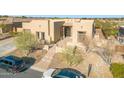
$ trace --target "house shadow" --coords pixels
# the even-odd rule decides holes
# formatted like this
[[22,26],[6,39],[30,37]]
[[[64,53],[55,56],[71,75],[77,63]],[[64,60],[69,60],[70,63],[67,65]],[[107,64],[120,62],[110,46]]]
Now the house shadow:
[[35,63],[36,59],[32,57],[22,57],[22,59],[25,63],[25,65],[23,69],[24,70],[19,71],[22,72],[27,70]]

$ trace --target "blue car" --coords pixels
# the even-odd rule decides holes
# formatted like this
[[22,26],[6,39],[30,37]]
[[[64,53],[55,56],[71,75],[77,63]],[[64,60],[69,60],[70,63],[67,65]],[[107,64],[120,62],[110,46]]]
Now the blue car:
[[25,67],[25,62],[20,58],[15,56],[9,55],[11,56],[8,56],[0,58],[0,68],[1,68],[13,73],[20,72],[22,69],[23,68]]
[[52,69],[49,69],[43,73],[43,78],[85,78],[85,75],[84,75],[80,72],[74,69],[69,68],[65,68],[61,69],[62,68],[58,69],[60,68],[56,69],[55,67],[55,69],[51,68]]

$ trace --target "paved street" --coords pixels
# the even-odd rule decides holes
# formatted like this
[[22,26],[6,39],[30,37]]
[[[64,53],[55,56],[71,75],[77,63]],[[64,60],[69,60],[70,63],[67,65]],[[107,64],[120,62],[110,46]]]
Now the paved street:
[[13,38],[8,38],[10,39],[7,39],[0,41],[0,57],[5,55],[10,52],[16,49],[16,47],[15,47]]
[[42,76],[42,72],[37,71],[30,69],[26,70],[26,71],[14,74],[8,72],[0,68],[0,78],[41,78]]

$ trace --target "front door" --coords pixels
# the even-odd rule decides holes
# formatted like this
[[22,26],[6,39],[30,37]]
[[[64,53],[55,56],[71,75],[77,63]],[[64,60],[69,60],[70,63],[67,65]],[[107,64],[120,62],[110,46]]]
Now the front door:
[[64,31],[65,33],[64,32],[65,37],[71,36],[71,27],[65,27]]
[[77,36],[78,38],[78,42],[82,42],[85,38],[86,34],[86,32],[81,32],[79,31],[77,35],[79,36]]

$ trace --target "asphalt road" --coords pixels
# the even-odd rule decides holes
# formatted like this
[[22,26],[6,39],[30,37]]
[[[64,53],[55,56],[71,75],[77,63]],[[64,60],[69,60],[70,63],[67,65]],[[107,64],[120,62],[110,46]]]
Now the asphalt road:
[[6,71],[6,70],[0,68],[0,78],[41,78],[42,76],[42,72],[37,71],[30,69],[26,70],[26,71],[14,74],[11,73]]
[[16,47],[15,47],[13,38],[8,38],[10,39],[1,40],[0,43],[0,57],[1,57],[12,51],[16,49]]

